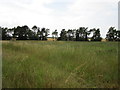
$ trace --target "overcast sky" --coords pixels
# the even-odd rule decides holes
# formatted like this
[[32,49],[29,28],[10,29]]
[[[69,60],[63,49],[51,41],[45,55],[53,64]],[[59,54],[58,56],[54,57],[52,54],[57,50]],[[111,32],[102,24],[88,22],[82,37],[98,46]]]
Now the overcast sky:
[[24,25],[28,25],[30,28],[34,25],[36,25],[41,28],[44,27],[48,28],[52,31],[51,32],[55,30],[56,29],[59,31],[64,28],[65,29],[69,29],[67,28],[73,29],[81,27],[89,27],[89,29],[94,28],[100,28],[102,36],[103,37],[105,37],[109,27],[112,26],[116,27],[117,30],[118,26],[118,1],[120,0],[0,0],[0,26],[7,27],[12,27],[20,25],[20,26]]

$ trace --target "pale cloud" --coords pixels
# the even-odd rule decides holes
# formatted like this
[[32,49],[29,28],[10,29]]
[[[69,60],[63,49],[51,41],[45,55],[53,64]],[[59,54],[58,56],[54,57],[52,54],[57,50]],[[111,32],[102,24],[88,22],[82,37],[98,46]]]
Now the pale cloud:
[[40,27],[44,27],[52,29],[51,30],[51,32],[56,29],[60,30],[59,31],[59,33],[62,28],[68,29],[69,28],[73,28],[71,29],[77,28],[81,26],[89,27],[89,29],[92,28],[101,28],[101,32],[103,37],[105,37],[106,31],[107,33],[109,27],[111,26],[115,26],[117,29],[118,11],[118,0],[0,0],[0,25],[2,26],[13,27],[19,25],[27,25],[31,27],[34,25],[36,25]]
[[101,28],[102,35],[104,38],[107,32],[109,27],[111,26],[115,26],[117,29],[118,24],[117,26],[118,18],[118,0],[83,0],[85,1],[81,0],[74,0],[76,1],[67,8],[69,8],[67,13],[66,17],[62,17],[64,18],[63,22],[68,21],[68,23],[72,26],[70,27],[74,27],[85,26],[91,28]]
[[[32,25],[40,23],[44,23],[42,25],[47,22],[45,22],[46,20],[49,21],[50,19],[49,14],[51,13],[51,9],[44,7],[44,4],[47,4],[52,2],[54,0],[49,0],[49,2],[46,1],[48,0],[33,0],[35,1],[31,0],[30,1],[22,0],[11,0],[11,2],[7,0],[3,1],[5,0],[2,1],[2,0],[0,2],[0,14],[1,12],[0,19],[1,19],[0,24],[4,25],[5,27],[5,25],[12,26],[12,27],[16,25],[23,25],[25,24]],[[5,23],[6,21],[6,25]]]

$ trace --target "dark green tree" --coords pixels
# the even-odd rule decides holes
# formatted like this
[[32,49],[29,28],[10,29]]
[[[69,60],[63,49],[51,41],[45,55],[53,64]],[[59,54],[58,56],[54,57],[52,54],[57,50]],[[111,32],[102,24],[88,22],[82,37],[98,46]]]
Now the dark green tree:
[[7,38],[6,36],[7,40],[11,40],[13,36],[14,35],[12,35],[14,31],[12,30],[14,29],[9,29],[11,28],[7,29]]
[[13,37],[18,39],[19,40],[27,40],[28,38],[28,34],[30,30],[28,26],[26,25],[25,25],[21,27],[20,26],[16,26],[18,27],[14,29],[14,32]]
[[35,31],[33,32],[36,32],[38,27],[35,25],[31,28]]
[[71,29],[70,28],[67,32],[67,41],[73,41],[74,39],[73,40],[74,35],[74,31]]
[[62,29],[61,34],[60,32],[60,37],[57,39],[63,41],[67,41],[67,34],[66,36],[67,32],[64,30],[66,29]]
[[38,29],[37,34],[38,40],[41,40],[41,32],[39,26]]
[[106,39],[109,41],[115,41],[117,37],[117,32],[115,28],[116,27],[110,27],[109,30],[106,35]]
[[117,30],[119,31],[115,31],[117,32],[117,36],[116,41],[120,41],[120,30]]
[[42,28],[41,31],[41,35],[40,33],[41,37],[41,40],[47,40],[47,36],[49,35],[49,29]]
[[90,33],[86,30],[89,28],[81,27],[80,28],[76,30],[76,41],[88,41],[88,36]]
[[7,40],[7,32],[8,28],[1,28],[3,27],[0,28],[2,32],[2,40]]
[[90,29],[90,32],[93,32],[93,36],[91,37],[91,41],[101,41],[102,40],[99,27],[98,29],[92,28],[94,29]]
[[34,36],[34,40],[38,40],[39,38],[37,32],[38,34],[38,28],[35,24],[32,28],[34,34],[33,38]]
[[52,32],[52,36],[55,41],[56,38],[56,41],[58,37],[58,33],[56,29],[55,31]]

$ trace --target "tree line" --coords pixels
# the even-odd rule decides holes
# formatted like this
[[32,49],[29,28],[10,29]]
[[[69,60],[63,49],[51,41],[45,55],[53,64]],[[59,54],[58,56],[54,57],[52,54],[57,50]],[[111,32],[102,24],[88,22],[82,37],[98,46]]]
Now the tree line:
[[[10,40],[14,38],[17,40],[47,40],[47,38],[49,34],[50,29],[46,28],[40,28],[35,25],[31,28],[33,29],[31,29],[26,25],[22,26],[18,26],[13,28],[8,28],[0,27],[0,31],[1,31],[0,35],[2,38],[2,40]],[[52,32],[52,36],[53,40],[64,41],[101,41],[102,39],[100,32],[100,31],[99,27],[98,29],[95,28],[88,30],[88,27],[80,27],[77,29],[67,29],[69,30],[62,29],[59,35],[60,35],[58,38],[58,31],[56,30]],[[116,30],[115,27],[110,27],[108,30],[107,35],[106,33],[106,38],[104,38],[108,41],[120,41],[120,30]],[[90,38],[91,33],[92,35]]]

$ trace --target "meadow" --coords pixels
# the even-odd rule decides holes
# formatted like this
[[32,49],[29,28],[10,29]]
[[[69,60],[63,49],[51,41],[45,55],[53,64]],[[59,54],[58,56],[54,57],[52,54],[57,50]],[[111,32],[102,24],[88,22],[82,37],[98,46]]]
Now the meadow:
[[68,42],[56,41],[3,41],[2,44],[2,69],[3,71],[2,76],[3,88],[113,88],[118,87],[118,42],[72,42],[66,41]]

